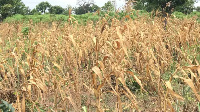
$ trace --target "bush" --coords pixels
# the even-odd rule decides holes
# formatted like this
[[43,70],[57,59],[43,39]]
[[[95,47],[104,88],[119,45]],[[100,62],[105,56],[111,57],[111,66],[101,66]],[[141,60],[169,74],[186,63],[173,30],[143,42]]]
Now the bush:
[[14,112],[15,110],[12,106],[12,105],[7,102],[3,100],[1,100],[2,103],[0,105],[0,109],[4,112]]
[[181,12],[179,12],[175,11],[172,15],[173,15],[177,18],[182,19],[186,17],[186,15]]

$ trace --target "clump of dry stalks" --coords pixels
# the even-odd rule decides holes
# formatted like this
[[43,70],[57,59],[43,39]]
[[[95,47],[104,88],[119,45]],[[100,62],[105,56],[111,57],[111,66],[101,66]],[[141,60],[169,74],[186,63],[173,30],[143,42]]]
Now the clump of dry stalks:
[[[88,112],[98,111],[101,112],[109,110],[112,111],[131,111],[135,110],[140,111],[175,111],[175,107],[176,101],[185,102],[181,88],[175,90],[173,87],[177,87],[190,86],[195,96],[195,100],[200,101],[199,90],[200,85],[199,80],[200,69],[199,62],[195,59],[198,55],[200,40],[200,25],[192,19],[179,20],[177,19],[168,19],[167,30],[163,29],[162,22],[157,18],[152,19],[147,17],[141,17],[137,19],[122,22],[116,19],[112,19],[112,23],[109,25],[104,18],[95,24],[89,20],[86,26],[66,23],[64,25],[57,27],[57,23],[53,23],[51,27],[45,23],[41,23],[34,25],[31,22],[26,26],[30,28],[28,35],[24,35],[21,31],[23,27],[22,23],[14,24],[2,23],[0,26],[0,67],[1,71],[0,94],[1,98],[12,103],[16,110],[21,112],[37,110],[39,112],[41,107],[47,111],[81,111],[84,106]],[[132,77],[141,87],[141,93],[132,92],[127,86],[126,80]],[[174,61],[176,62],[175,71],[166,75],[169,77],[167,80],[163,78],[169,70]],[[198,49],[191,49],[190,53],[185,52],[190,48],[187,46],[198,46]],[[173,83],[175,79],[180,79],[183,83]],[[146,97],[141,97],[142,94],[148,93]],[[182,110],[187,108],[181,107]],[[187,76],[191,73],[191,77]]]

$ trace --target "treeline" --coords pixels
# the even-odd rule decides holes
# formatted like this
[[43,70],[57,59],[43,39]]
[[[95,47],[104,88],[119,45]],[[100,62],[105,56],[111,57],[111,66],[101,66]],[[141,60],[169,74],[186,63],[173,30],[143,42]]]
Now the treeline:
[[[60,6],[54,6],[49,3],[50,2],[44,1],[40,3],[33,9],[32,10],[28,7],[20,0],[0,0],[0,15],[1,19],[6,19],[4,18],[9,17],[16,14],[27,15],[32,15],[51,14],[62,14],[67,15],[69,14],[69,10],[72,10],[73,13],[77,15],[84,14],[90,12],[96,12],[97,10],[106,11],[115,11],[115,8],[113,4],[109,1],[108,2],[103,5],[105,6],[100,7],[92,2],[84,0],[78,0],[78,7],[73,7],[69,5],[64,8]],[[197,1],[198,0],[125,0],[125,2],[131,4],[131,8],[133,8],[137,10],[144,10],[148,12],[150,12],[154,10],[162,10],[166,8],[167,7],[166,11],[170,12],[175,11],[181,12],[185,14],[189,14],[195,10],[198,11],[200,11],[200,7],[195,8],[194,5]]]
[[0,0],[0,13],[1,19],[6,19],[4,18],[9,17],[16,14],[27,15],[33,15],[50,14],[61,14],[68,15],[70,10],[77,15],[84,14],[90,12],[96,12],[96,11],[101,9],[102,10],[107,10],[114,11],[114,7],[110,1],[106,3],[105,4],[103,7],[100,7],[95,4],[91,2],[85,2],[79,3],[79,7],[73,7],[69,5],[64,8],[60,6],[54,5],[56,6],[51,5],[49,2],[45,1],[42,2],[37,5],[36,6],[35,8],[31,10],[29,7],[25,6],[25,4],[20,0]]

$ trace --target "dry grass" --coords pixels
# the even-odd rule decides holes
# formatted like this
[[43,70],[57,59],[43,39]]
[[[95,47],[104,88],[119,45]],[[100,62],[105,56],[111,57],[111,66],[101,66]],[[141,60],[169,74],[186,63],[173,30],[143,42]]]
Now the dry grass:
[[[147,111],[178,111],[195,111],[196,107],[196,102],[200,101],[199,90],[200,84],[199,80],[200,68],[199,62],[200,42],[200,25],[191,19],[181,21],[177,19],[168,19],[168,23],[167,30],[164,30],[162,22],[157,18],[152,19],[147,17],[141,17],[135,20],[119,21],[113,18],[111,23],[107,23],[107,19],[101,19],[95,26],[92,22],[88,22],[86,26],[75,24],[72,25],[67,23],[62,25],[59,23],[52,23],[52,25],[41,23],[34,26],[31,22],[25,26],[30,28],[27,36],[21,32],[24,26],[22,23],[14,24],[2,23],[0,26],[0,63],[1,70],[0,74],[2,79],[0,83],[0,95],[3,99],[12,103],[16,110],[20,112],[31,111],[67,111],[82,111],[84,106],[88,112],[99,111],[99,112],[108,111]],[[131,91],[126,82],[131,78],[137,82],[142,89],[138,92]],[[191,87],[188,92],[184,92],[185,88]],[[185,95],[189,93],[190,97]]]

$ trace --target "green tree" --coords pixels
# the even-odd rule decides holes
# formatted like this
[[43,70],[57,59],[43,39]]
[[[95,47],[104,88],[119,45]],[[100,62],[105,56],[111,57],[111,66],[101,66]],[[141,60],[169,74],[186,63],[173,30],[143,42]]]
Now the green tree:
[[80,6],[74,9],[74,10],[76,14],[84,14],[90,12],[94,12],[98,10],[100,8],[96,5],[95,5],[93,0],[77,0],[77,5],[78,5]]
[[14,14],[20,14],[25,15],[30,13],[30,10],[28,6],[27,8],[23,2],[20,1],[22,0],[14,0],[14,4],[13,11]]
[[30,10],[29,10],[28,6],[27,8],[23,2],[20,1],[22,0],[0,0],[0,14],[1,14],[3,19],[4,19],[9,16],[16,14],[21,14],[25,15],[23,14],[28,14]]
[[39,3],[36,7],[36,9],[38,12],[45,13],[51,6],[51,4],[50,3],[46,1],[47,2],[43,2]]
[[100,8],[104,11],[114,11],[114,8],[115,10],[113,3],[112,5],[111,1],[108,1],[108,2],[104,4],[105,5]]
[[198,6],[197,8],[196,6],[196,11],[200,12],[200,6]]
[[95,12],[101,8],[97,5],[93,4],[91,8],[92,12]]
[[41,12],[39,12],[35,9],[37,8],[35,8],[31,10],[30,13],[32,15],[41,15]]
[[72,6],[68,5],[65,9],[64,7],[64,11],[63,14],[65,15],[69,15],[69,11],[70,9],[73,10]]
[[75,9],[75,13],[78,14],[84,14],[90,12],[94,12],[98,10],[99,8],[97,5],[93,4],[92,4],[86,3],[88,4],[83,4],[83,5],[78,7],[78,8]]
[[51,6],[49,9],[49,13],[52,14],[61,14],[65,11],[64,10],[61,6]]
[[169,13],[173,8],[175,11],[179,11],[184,13],[187,14],[193,11],[194,7],[194,2],[195,4],[196,0],[136,0],[137,2],[134,6],[135,9],[140,10],[145,10],[149,12],[153,10],[157,10],[158,9],[162,10],[164,8],[169,4],[166,3],[170,3],[170,6],[166,8],[168,9],[166,9]]

